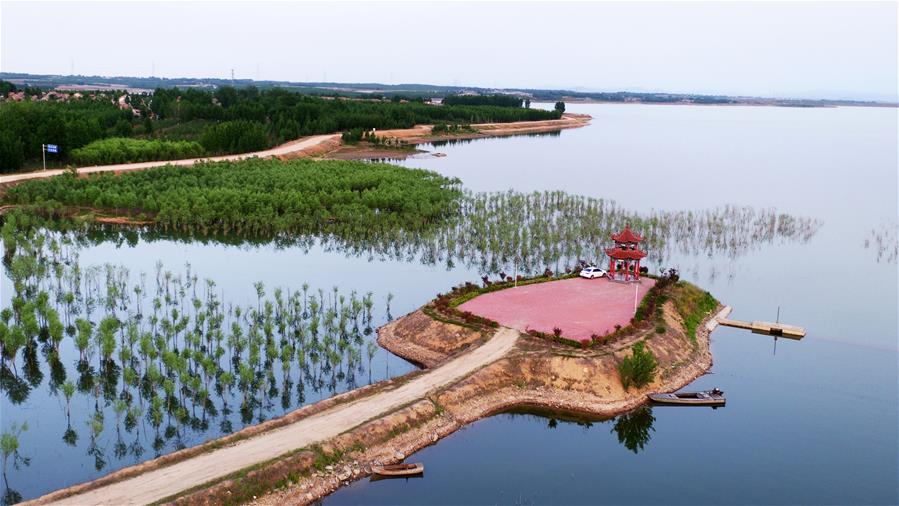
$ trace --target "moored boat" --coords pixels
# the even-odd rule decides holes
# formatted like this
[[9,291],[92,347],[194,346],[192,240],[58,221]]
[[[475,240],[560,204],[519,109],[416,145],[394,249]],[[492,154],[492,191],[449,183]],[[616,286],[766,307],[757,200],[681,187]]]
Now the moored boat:
[[422,463],[401,463],[403,464],[379,465],[373,465],[371,468],[372,474],[384,477],[397,477],[421,475],[424,471],[424,467]]
[[660,393],[653,393],[648,395],[649,399],[658,404],[679,405],[706,406],[725,406],[726,400],[723,391],[716,388],[710,391],[690,392]]

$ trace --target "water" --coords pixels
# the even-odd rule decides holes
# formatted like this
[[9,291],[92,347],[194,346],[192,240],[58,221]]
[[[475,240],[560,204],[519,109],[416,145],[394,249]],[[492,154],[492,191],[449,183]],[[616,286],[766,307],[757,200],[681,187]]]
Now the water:
[[[664,262],[735,308],[735,319],[773,319],[780,305],[782,321],[806,326],[810,334],[803,342],[778,341],[775,356],[771,339],[723,327],[713,334],[714,374],[698,379],[693,388],[722,387],[731,403],[723,410],[654,409],[651,438],[636,454],[619,443],[611,421],[582,426],[560,422],[551,430],[547,418],[501,415],[480,421],[412,457],[427,464],[426,477],[418,481],[358,482],[328,497],[328,503],[849,503],[897,503],[897,267],[863,244],[873,231],[896,226],[897,136],[896,109],[810,109],[612,105],[569,105],[569,110],[592,114],[592,125],[554,135],[483,140],[436,147],[447,157],[410,159],[399,163],[458,177],[474,191],[559,189],[578,194],[614,199],[629,211],[698,210],[729,205],[771,208],[823,222],[809,241],[783,240],[760,243],[735,255],[722,248],[698,255],[675,251]],[[483,272],[464,262],[421,262],[421,251],[385,259],[327,245],[277,247],[273,245],[239,246],[159,240],[131,245],[102,242],[81,251],[82,265],[112,262],[152,276],[158,259],[171,271],[182,272],[187,261],[202,279],[214,279],[227,304],[256,305],[255,281],[296,291],[306,281],[314,289],[375,293],[375,323],[386,321],[386,293],[393,293],[392,316],[404,315],[459,281],[477,280]],[[107,427],[91,446],[88,422],[94,407],[94,395],[78,393],[73,400],[73,427],[82,435],[74,447],[61,442],[67,423],[62,397],[49,391],[46,378],[23,403],[13,404],[6,395],[0,396],[0,426],[28,419],[30,428],[22,434],[20,452],[32,462],[7,472],[9,487],[27,499],[153,457],[153,429],[146,421],[130,436],[147,449],[142,456],[115,456],[116,426],[112,407],[104,406]],[[381,350],[372,365],[373,380],[408,372],[411,366]],[[181,444],[193,445],[221,434],[214,422],[208,429],[184,429]],[[264,415],[275,416],[301,404],[295,398],[287,409],[276,403]],[[9,306],[10,281],[1,277],[2,307]],[[70,350],[62,361],[72,375],[77,354]],[[306,394],[307,403],[332,394],[326,390]],[[104,466],[98,471],[92,449],[104,455]],[[159,452],[166,453],[177,447],[172,437]],[[243,425],[234,415],[234,431]]]
[[713,335],[713,373],[696,380],[690,389],[720,387],[728,393],[728,407],[719,410],[656,408],[651,440],[636,454],[620,445],[608,422],[586,427],[562,423],[548,431],[548,418],[499,415],[479,422],[408,459],[426,463],[425,478],[412,482],[358,482],[328,497],[327,504],[464,504],[468,503],[563,504],[691,504],[702,503],[767,504],[896,504],[897,499],[897,267],[863,244],[870,231],[895,225],[897,216],[897,111],[893,109],[790,109],[774,108],[607,105],[569,105],[569,110],[593,115],[591,127],[565,131],[558,137],[496,139],[436,148],[448,156],[401,162],[461,178],[470,189],[486,191],[512,187],[523,191],[555,189],[611,198],[632,209],[695,209],[732,204],[750,204],[818,218],[825,223],[807,244],[768,245],[735,259],[683,257],[672,259],[684,277],[710,290],[717,298],[734,307],[734,319],[774,319],[779,305],[782,321],[806,326],[809,335],[801,342],[779,340],[775,351],[773,339],[721,327]]

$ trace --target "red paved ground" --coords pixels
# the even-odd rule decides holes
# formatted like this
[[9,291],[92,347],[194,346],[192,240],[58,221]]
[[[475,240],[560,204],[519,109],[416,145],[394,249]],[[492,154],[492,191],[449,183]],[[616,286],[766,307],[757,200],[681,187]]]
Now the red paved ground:
[[616,323],[626,327],[634,313],[635,289],[640,300],[656,281],[650,278],[643,278],[639,284],[627,284],[612,282],[605,278],[593,279],[573,278],[512,288],[481,295],[459,306],[459,309],[498,321],[502,325],[522,331],[530,329],[551,333],[554,327],[562,328],[562,336],[570,339],[587,340],[593,334],[603,335],[613,330]]

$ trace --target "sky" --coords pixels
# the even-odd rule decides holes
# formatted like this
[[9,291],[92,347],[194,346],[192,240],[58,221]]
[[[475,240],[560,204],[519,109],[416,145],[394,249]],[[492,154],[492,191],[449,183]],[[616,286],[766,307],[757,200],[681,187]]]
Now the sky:
[[303,81],[414,83],[491,87],[688,92],[780,97],[897,100],[898,2],[552,2],[327,2],[1,2],[0,7],[0,71],[57,74],[227,78],[233,67],[236,78]]

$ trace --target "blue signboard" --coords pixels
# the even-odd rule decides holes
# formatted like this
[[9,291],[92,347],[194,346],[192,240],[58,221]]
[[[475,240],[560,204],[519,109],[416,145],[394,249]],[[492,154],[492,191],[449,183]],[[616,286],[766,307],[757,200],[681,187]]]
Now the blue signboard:
[[54,144],[46,144],[46,149],[48,153],[58,153],[58,146]]

